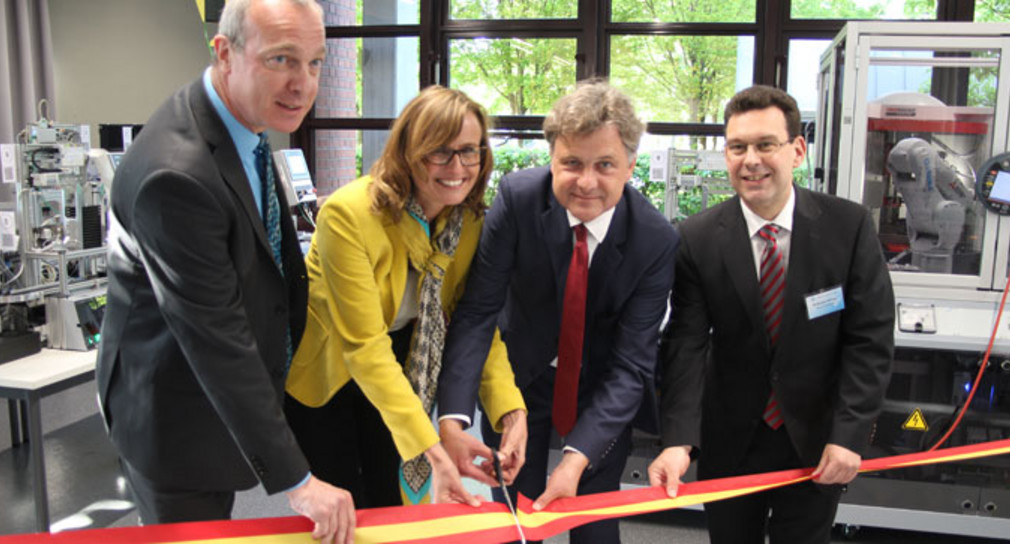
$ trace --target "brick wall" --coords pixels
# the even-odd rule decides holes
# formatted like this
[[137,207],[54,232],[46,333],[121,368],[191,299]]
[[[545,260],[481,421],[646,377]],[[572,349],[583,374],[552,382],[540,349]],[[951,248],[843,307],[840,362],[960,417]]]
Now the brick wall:
[[[327,44],[327,56],[321,77],[316,106],[316,117],[323,118],[348,117],[359,117],[354,89],[357,67],[357,47],[355,39],[328,39]],[[359,176],[355,159],[359,138],[358,131],[348,130],[320,130],[315,132],[315,173],[318,196],[325,196]],[[324,9],[326,26],[356,25],[356,0],[319,0]]]

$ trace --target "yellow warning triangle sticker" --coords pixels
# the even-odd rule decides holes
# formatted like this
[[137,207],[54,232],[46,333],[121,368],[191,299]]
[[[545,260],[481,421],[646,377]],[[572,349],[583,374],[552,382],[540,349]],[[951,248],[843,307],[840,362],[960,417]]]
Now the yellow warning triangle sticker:
[[916,408],[913,412],[902,425],[902,430],[924,431],[928,431],[928,426],[921,410],[922,409]]

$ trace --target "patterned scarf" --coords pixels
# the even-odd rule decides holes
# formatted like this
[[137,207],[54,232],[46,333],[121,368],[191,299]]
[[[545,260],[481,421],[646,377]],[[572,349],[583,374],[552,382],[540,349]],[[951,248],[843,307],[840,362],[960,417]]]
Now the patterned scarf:
[[[448,319],[442,309],[441,294],[444,275],[457,249],[463,221],[463,208],[456,205],[449,214],[444,228],[432,241],[421,244],[408,244],[408,254],[411,266],[423,274],[419,289],[418,306],[418,318],[415,324],[408,357],[404,370],[407,377],[427,413],[431,413],[434,406]],[[425,456],[421,455],[402,462],[400,478],[403,494],[412,503],[426,502],[432,469]],[[417,217],[425,217],[422,209],[412,195],[407,201],[406,210]]]

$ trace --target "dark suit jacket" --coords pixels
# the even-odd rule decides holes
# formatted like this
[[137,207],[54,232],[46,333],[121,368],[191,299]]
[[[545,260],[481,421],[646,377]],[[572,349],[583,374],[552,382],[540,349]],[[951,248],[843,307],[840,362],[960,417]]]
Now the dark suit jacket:
[[[738,196],[686,220],[678,227],[682,237],[673,297],[677,308],[664,335],[664,366],[661,427],[664,445],[701,445],[701,470],[708,475],[725,474],[738,466],[761,419],[769,394],[773,389],[782,409],[784,424],[803,462],[815,467],[826,443],[838,444],[858,453],[865,449],[889,379],[893,348],[894,299],[889,278],[869,212],[857,203],[795,187],[796,197],[780,339],[772,351],[765,328],[751,243]],[[812,320],[807,317],[805,296],[833,286],[842,286],[845,309]]]
[[[521,390],[548,369],[557,352],[564,286],[573,248],[573,239],[565,211],[552,192],[552,176],[546,167],[512,173],[501,181],[497,197],[487,216],[465,292],[450,325],[439,384],[439,413],[473,414],[481,370],[497,323]],[[592,463],[598,463],[608,447],[635,417],[645,396],[647,414],[654,410],[654,372],[659,333],[673,279],[677,234],[663,216],[634,188],[626,184],[603,243],[596,249],[590,265],[577,423],[565,442],[587,455]]]
[[[188,489],[231,490],[252,487],[259,480],[270,493],[290,488],[308,473],[308,466],[287,425],[281,408],[286,364],[285,325],[289,324],[295,346],[304,328],[307,295],[304,264],[291,220],[282,220],[285,276],[273,262],[267,235],[234,144],[206,94],[200,79],[173,95],[156,111],[124,158],[114,178],[110,219],[109,282],[97,371],[100,402],[112,439],[124,459],[149,479]],[[278,191],[282,211],[288,208],[282,191]]]

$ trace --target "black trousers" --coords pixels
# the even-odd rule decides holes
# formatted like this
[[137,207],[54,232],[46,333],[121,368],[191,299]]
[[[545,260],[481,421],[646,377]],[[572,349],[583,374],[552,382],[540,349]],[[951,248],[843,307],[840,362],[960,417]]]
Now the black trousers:
[[[318,408],[305,406],[289,395],[285,398],[285,412],[290,426],[309,463],[313,475],[326,482],[349,491],[357,508],[369,508],[402,505],[398,475],[400,459],[391,435],[376,409],[352,380],[339,390],[328,403]],[[406,360],[413,327],[409,326],[390,334],[396,359],[402,363]]]
[[[840,485],[823,486],[808,481],[801,483],[727,500],[704,504],[711,544],[764,544],[766,532],[771,544],[828,544],[842,489]],[[703,461],[699,468],[699,475],[706,479],[800,468],[804,466],[794,449],[784,426],[774,430],[762,423],[756,432],[742,466],[731,474],[714,474],[706,470]]]
[[138,472],[122,458],[120,462],[123,473],[134,499],[142,525],[152,525],[168,523],[225,520],[230,519],[236,493],[229,491],[199,491],[160,485],[150,480]]
[[[521,493],[531,500],[538,498],[546,488],[547,475],[551,438],[554,433],[551,418],[555,369],[549,369],[522,391],[528,412],[528,436],[526,454],[526,461],[509,490],[514,505],[516,493]],[[583,474],[578,485],[577,494],[582,495],[619,490],[620,480],[631,446],[631,430],[630,425],[615,441],[604,458],[598,463],[587,468]],[[571,530],[569,544],[620,544],[619,521],[615,519],[591,523]],[[497,450],[501,436],[495,433],[485,414],[482,418],[482,434],[486,443]],[[504,495],[496,487],[493,491],[494,500],[504,503]]]

